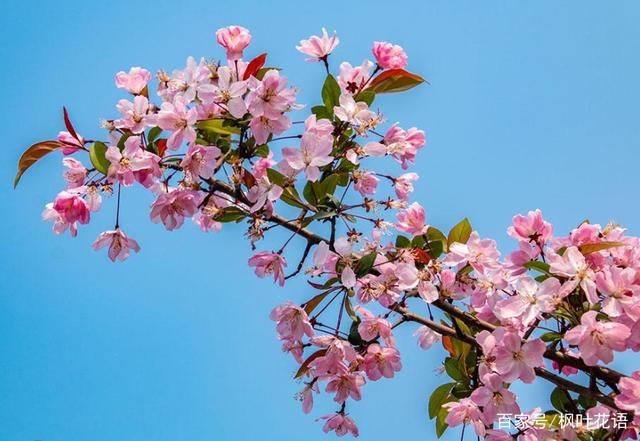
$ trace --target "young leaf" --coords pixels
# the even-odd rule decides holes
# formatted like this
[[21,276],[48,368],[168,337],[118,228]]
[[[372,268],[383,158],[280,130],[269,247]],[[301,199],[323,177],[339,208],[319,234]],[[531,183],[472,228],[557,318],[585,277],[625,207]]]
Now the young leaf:
[[315,296],[305,303],[304,308],[303,308],[307,314],[308,315],[310,315],[313,310],[323,301],[329,293],[331,291],[325,291]]
[[16,188],[24,172],[36,162],[44,156],[53,151],[62,148],[63,144],[57,141],[49,140],[51,141],[45,141],[34,144],[25,151],[20,158],[18,164],[18,169],[14,181],[14,188]]
[[162,132],[163,131],[159,126],[158,128],[157,126],[150,129],[147,136],[147,143],[151,145]]
[[263,53],[250,61],[246,68],[243,76],[243,80],[247,80],[253,75],[257,73],[264,65],[267,57],[267,53]]
[[355,273],[357,277],[362,277],[368,273],[374,265],[377,254],[376,252],[372,252],[362,257],[357,263],[355,269]]
[[204,120],[197,123],[196,126],[200,129],[213,132],[219,134],[224,135],[239,134],[241,129],[225,124],[226,120],[219,118],[214,118],[212,119]]
[[90,148],[89,154],[91,162],[95,169],[102,173],[107,176],[109,168],[111,164],[107,159],[105,155],[107,150],[107,146],[103,143],[99,141],[95,141]]
[[467,242],[471,234],[472,230],[471,224],[467,218],[465,218],[452,228],[449,233],[447,239],[447,245],[449,246],[456,242],[464,244]]
[[523,265],[524,267],[531,270],[535,270],[544,274],[548,276],[551,276],[550,270],[550,266],[548,263],[539,261],[528,261],[530,262],[525,262]]
[[384,71],[372,80],[367,87],[366,90],[376,93],[392,93],[404,91],[412,88],[426,81],[421,77],[419,75],[408,72],[402,69],[390,69]]
[[72,137],[73,137],[80,142],[79,136],[77,134],[69,118],[67,109],[63,105],[63,112],[64,122],[68,132],[70,133]]
[[322,349],[317,351],[308,357],[302,364],[296,373],[294,379],[298,379],[302,378],[309,369],[309,366],[312,361],[324,355],[327,351],[327,349]]
[[354,100],[357,102],[365,102],[369,107],[372,104],[375,98],[375,93],[370,90],[366,90],[361,92],[354,96]]
[[605,241],[605,242],[594,243],[584,244],[579,247],[580,252],[584,255],[587,255],[591,253],[626,245],[621,242],[613,242],[609,241],[609,242]]

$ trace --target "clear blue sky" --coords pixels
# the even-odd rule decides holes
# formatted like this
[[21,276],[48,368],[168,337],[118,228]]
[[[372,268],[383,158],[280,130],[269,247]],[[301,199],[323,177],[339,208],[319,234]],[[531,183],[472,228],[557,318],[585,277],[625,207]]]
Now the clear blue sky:
[[[432,86],[380,100],[390,121],[421,126],[429,140],[415,167],[422,177],[415,197],[427,207],[429,223],[446,229],[466,215],[482,235],[497,237],[504,250],[512,246],[504,234],[513,214],[540,207],[559,232],[565,232],[585,218],[604,224],[612,218],[640,235],[639,194],[640,6],[637,2],[495,1],[319,2],[313,10],[300,10],[300,2],[237,2],[41,1],[5,1],[0,19],[0,79],[3,146],[0,228],[4,231],[0,258],[0,441],[276,440],[325,439],[313,418],[334,407],[322,402],[311,417],[303,415],[293,396],[300,386],[291,380],[295,364],[280,351],[268,313],[273,306],[289,298],[302,300],[301,284],[283,290],[255,277],[245,263],[250,252],[237,226],[220,235],[203,235],[190,225],[172,234],[148,222],[148,196],[139,192],[125,197],[123,223],[144,249],[124,264],[114,264],[88,247],[100,230],[112,227],[112,216],[106,211],[81,231],[78,238],[55,237],[40,219],[42,207],[62,186],[60,156],[51,156],[30,170],[16,192],[10,189],[19,153],[32,142],[53,138],[62,127],[61,106],[66,104],[80,132],[96,136],[99,117],[115,115],[114,103],[122,96],[113,86],[113,74],[136,64],[155,70],[182,67],[187,55],[220,57],[212,36],[217,28],[230,24],[247,26],[255,38],[249,54],[270,50],[269,65],[279,65],[301,90],[302,101],[314,105],[322,75],[319,66],[304,63],[294,44],[323,27],[338,31],[342,42],[334,57],[359,64],[376,38],[401,44],[409,54],[409,68],[431,80]],[[398,332],[405,367],[395,380],[367,384],[362,402],[350,408],[364,439],[433,439],[433,423],[427,420],[426,399],[435,386],[446,380],[435,373],[441,352],[419,352],[408,328]],[[544,404],[547,400],[535,392],[524,401],[527,405]],[[448,439],[459,439],[459,431],[451,432]],[[620,361],[636,364],[638,358]]]

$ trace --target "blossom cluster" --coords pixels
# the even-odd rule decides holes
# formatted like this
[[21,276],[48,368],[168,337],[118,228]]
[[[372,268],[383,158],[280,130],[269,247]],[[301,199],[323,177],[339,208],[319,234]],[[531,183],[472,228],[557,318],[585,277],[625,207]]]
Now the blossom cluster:
[[[138,66],[116,74],[115,85],[130,95],[117,103],[118,116],[101,122],[106,132],[103,141],[86,139],[78,133],[64,109],[65,128],[55,140],[34,144],[21,158],[17,180],[33,162],[54,149],[63,153],[65,187],[45,209],[42,218],[52,222],[56,235],[69,231],[72,236],[102,207],[102,198],[117,193],[115,227],[98,235],[93,248],[107,247],[110,260],[124,260],[141,246],[120,228],[121,191],[136,184],[152,193],[149,219],[172,231],[190,221],[203,231],[220,231],[227,222],[246,222],[248,239],[254,251],[275,226],[291,233],[280,248],[256,251],[247,261],[258,277],[271,277],[282,287],[290,277],[305,274],[314,294],[302,301],[287,301],[270,312],[283,348],[299,365],[295,378],[303,384],[298,396],[305,414],[313,411],[314,397],[323,391],[331,396],[338,409],[321,417],[324,431],[359,436],[359,429],[346,407],[361,399],[366,382],[392,378],[403,368],[393,329],[406,323],[418,324],[413,335],[422,350],[441,344],[448,354],[441,367],[450,380],[435,390],[429,401],[429,415],[435,419],[438,437],[449,427],[470,425],[478,436],[490,440],[585,439],[636,438],[640,424],[640,371],[628,376],[607,367],[618,352],[640,351],[640,240],[612,222],[605,226],[584,222],[565,236],[557,236],[539,210],[515,216],[507,234],[517,242],[516,250],[502,257],[494,241],[480,236],[465,218],[446,234],[427,223],[424,207],[410,198],[420,176],[408,170],[427,141],[423,130],[387,124],[385,116],[371,105],[379,94],[407,91],[425,81],[407,70],[408,58],[401,46],[384,42],[373,42],[372,58],[357,65],[341,62],[336,77],[331,73],[330,56],[340,42],[335,32],[302,40],[297,49],[323,66],[327,74],[320,93],[322,102],[298,121],[292,115],[306,107],[297,102],[297,91],[278,68],[265,67],[267,53],[245,61],[244,54],[252,40],[250,31],[235,25],[217,31],[216,40],[225,50],[225,62],[188,58],[184,69],[155,73],[156,98],[151,99],[152,73]],[[529,384],[541,378],[557,385],[550,397],[554,410],[522,409],[510,385],[520,382]],[[595,428],[554,424],[554,418],[569,411],[578,415],[628,415],[629,426],[602,425]],[[503,415],[545,415],[511,433],[499,424]],[[293,238],[306,242],[297,265],[290,265]],[[90,166],[75,158],[88,155]]]

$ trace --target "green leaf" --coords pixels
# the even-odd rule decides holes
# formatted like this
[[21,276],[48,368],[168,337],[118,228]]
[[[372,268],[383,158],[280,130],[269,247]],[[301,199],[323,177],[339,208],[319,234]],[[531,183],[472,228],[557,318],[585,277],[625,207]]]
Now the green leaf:
[[347,313],[354,322],[359,320],[359,319],[354,309],[350,299],[348,295],[347,297],[346,295],[344,305],[345,305],[345,309]]
[[354,271],[357,277],[362,277],[370,271],[374,264],[377,256],[377,252],[372,252],[362,257],[357,263]]
[[298,208],[305,208],[305,205],[301,203],[299,195],[295,187],[291,186],[283,187],[283,192],[280,198],[280,200],[289,205]]
[[541,335],[540,337],[543,342],[551,342],[562,339],[563,335],[559,333],[551,331],[550,331]]
[[396,248],[408,248],[411,246],[411,242],[407,237],[402,235],[398,235],[396,238],[395,244]]
[[369,107],[372,104],[375,98],[375,94],[373,91],[369,90],[364,90],[366,91],[361,92],[354,96],[354,100],[357,102],[365,102]]
[[551,276],[550,270],[550,266],[548,263],[539,261],[528,261],[530,262],[526,262],[522,265],[529,270],[535,270],[549,276]]
[[257,156],[264,158],[268,157],[269,152],[269,148],[267,144],[261,144],[254,150],[254,154]]
[[315,115],[317,119],[332,119],[332,113],[330,113],[328,109],[323,105],[319,105],[311,108],[311,112]]
[[427,238],[432,257],[437,258],[442,252],[447,251],[447,239],[443,232],[438,229],[434,227],[429,227],[427,231]]
[[444,364],[445,370],[449,376],[453,379],[457,381],[463,381],[464,377],[458,366],[458,360],[450,357],[447,357]]
[[313,206],[316,206],[318,202],[318,198],[315,192],[315,188],[312,181],[308,181],[303,190],[303,195],[306,201]]
[[626,244],[619,242],[614,242],[610,241],[608,242],[604,241],[606,242],[592,243],[588,244],[584,244],[579,247],[580,252],[585,256],[591,253],[601,251],[612,248],[616,247],[625,246]]
[[448,414],[448,412],[446,408],[441,408],[438,413],[437,415],[436,422],[436,434],[439,439],[444,433],[448,427],[448,426],[445,421],[446,418]]
[[322,99],[325,106],[328,112],[332,115],[334,106],[339,106],[340,88],[335,78],[330,74],[328,74],[323,85],[321,93]]
[[369,84],[366,90],[376,93],[392,93],[404,91],[412,88],[426,81],[421,77],[419,75],[408,72],[402,69],[390,69],[384,71],[372,80]]
[[566,409],[566,406],[570,403],[565,392],[561,388],[556,387],[552,392],[550,398],[551,403],[555,409],[563,413]]
[[452,389],[455,383],[446,383],[436,388],[432,393],[429,399],[428,410],[430,419],[432,419],[436,417],[443,404],[446,403]]
[[350,328],[350,331],[348,337],[348,341],[353,345],[357,346],[361,346],[362,345],[364,341],[360,335],[358,331],[359,320],[357,321],[352,321]]
[[471,234],[472,230],[471,224],[467,218],[465,218],[454,226],[450,231],[447,238],[447,245],[450,246],[454,243],[457,242],[462,244],[466,244]]
[[247,213],[239,208],[231,206],[225,208],[216,216],[216,220],[223,223],[232,222],[238,222],[246,217]]
[[21,156],[18,163],[18,169],[14,181],[14,189],[16,188],[24,172],[36,162],[44,156],[51,152],[62,148],[63,144],[57,141],[50,140],[52,141],[45,141],[34,144],[27,149]]
[[240,134],[240,129],[237,127],[231,126],[227,120],[219,118],[214,118],[206,120],[200,121],[195,126],[202,130],[213,132],[217,134],[223,135]]
[[151,145],[162,132],[163,130],[159,127],[154,127],[149,130],[147,137],[147,143]]
[[261,80],[263,79],[265,75],[269,70],[274,70],[279,71],[283,70],[281,68],[273,67],[263,67],[258,70],[254,76],[256,79]]
[[287,178],[282,174],[276,170],[271,168],[266,169],[267,177],[268,177],[271,183],[275,184],[281,187],[284,187],[287,181]]
[[338,183],[339,177],[337,174],[331,174],[324,179],[318,186],[317,184],[317,189],[316,193],[319,200],[323,200],[322,199],[327,196],[333,195],[336,189]]
[[99,141],[97,141],[92,144],[89,151],[89,154],[91,162],[96,170],[107,176],[109,168],[111,164],[107,159],[105,155],[107,150],[107,146],[103,143]]

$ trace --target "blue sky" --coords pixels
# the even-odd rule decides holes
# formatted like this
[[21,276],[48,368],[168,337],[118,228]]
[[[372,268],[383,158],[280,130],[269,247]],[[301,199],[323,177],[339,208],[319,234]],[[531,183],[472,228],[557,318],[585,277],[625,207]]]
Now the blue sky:
[[[134,65],[171,70],[183,66],[187,56],[221,57],[212,37],[217,28],[236,23],[251,29],[254,39],[249,55],[269,51],[269,64],[281,66],[294,84],[301,87],[300,101],[315,105],[322,76],[320,66],[306,63],[294,44],[324,27],[337,30],[342,41],[333,58],[359,63],[369,52],[373,39],[400,43],[409,54],[409,68],[431,80],[432,86],[378,100],[389,120],[424,128],[429,139],[414,168],[423,177],[414,196],[426,207],[430,224],[446,229],[466,215],[483,236],[495,237],[504,250],[513,246],[504,233],[514,214],[539,207],[562,234],[585,218],[601,223],[613,219],[640,234],[637,204],[640,82],[638,2],[451,2],[447,1],[371,2],[323,1],[315,9],[300,10],[300,2],[174,2],[160,1],[58,2],[26,0],[4,4],[0,20],[3,147],[0,226],[4,232],[0,255],[0,433],[1,441],[138,440],[281,440],[324,439],[314,418],[334,408],[322,402],[312,416],[304,416],[292,398],[299,386],[292,379],[295,364],[281,352],[267,312],[286,299],[302,300],[302,283],[283,290],[253,276],[245,261],[250,253],[239,226],[232,226],[222,235],[203,235],[190,225],[172,234],[148,222],[149,195],[134,192],[123,199],[123,226],[143,245],[142,253],[117,266],[88,247],[99,232],[112,226],[113,218],[107,209],[75,238],[55,237],[40,219],[42,207],[62,186],[60,157],[51,156],[29,171],[16,192],[10,187],[21,150],[35,141],[52,138],[62,128],[61,107],[66,104],[78,129],[88,136],[97,135],[98,119],[115,115],[114,104],[123,95],[113,87],[113,74]],[[365,440],[397,438],[433,439],[433,424],[427,418],[426,402],[431,391],[446,379],[436,374],[441,352],[419,352],[408,328],[397,331],[405,367],[395,380],[367,384],[362,402],[350,407]],[[531,406],[547,403],[542,394],[529,393],[524,403]],[[637,356],[620,359],[619,368],[637,366]],[[444,439],[459,439],[459,431],[451,431]]]

